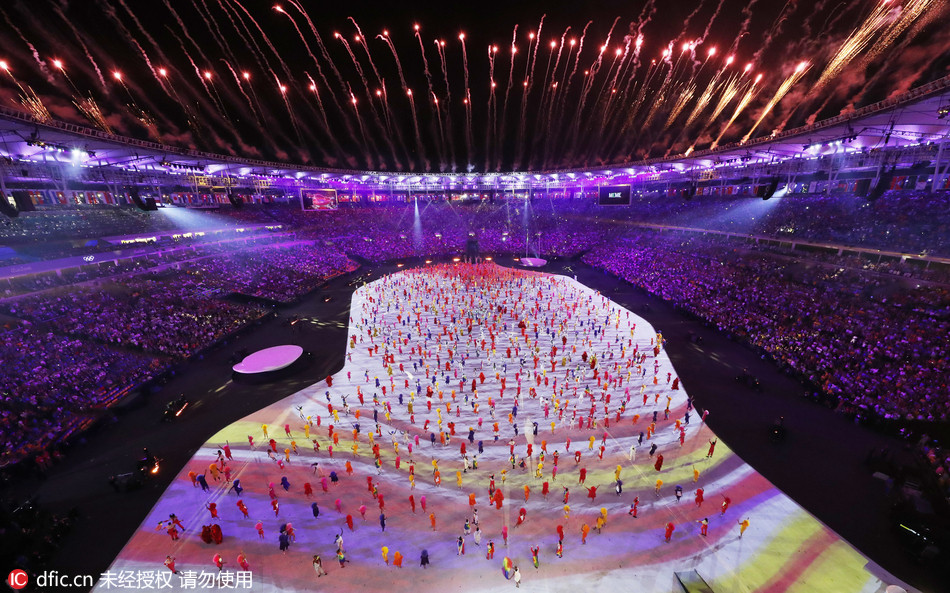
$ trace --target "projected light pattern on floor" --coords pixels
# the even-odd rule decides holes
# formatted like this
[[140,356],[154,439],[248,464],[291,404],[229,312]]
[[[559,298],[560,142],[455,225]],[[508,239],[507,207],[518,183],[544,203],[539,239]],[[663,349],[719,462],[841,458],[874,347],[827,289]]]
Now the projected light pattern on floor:
[[[693,408],[662,346],[663,336],[640,317],[569,278],[496,266],[455,264],[403,271],[361,287],[353,296],[345,367],[339,373],[220,430],[188,462],[112,565],[110,573],[166,572],[173,589],[183,587],[185,575],[219,574],[211,559],[220,553],[226,576],[240,570],[238,555],[243,553],[249,565],[251,591],[309,591],[319,582],[340,592],[391,589],[484,591],[510,587],[515,565],[527,590],[672,590],[675,572],[695,570],[717,591],[884,591],[884,584],[865,569],[866,559],[742,461],[704,424],[704,411]],[[202,542],[202,525],[220,525],[222,544]],[[279,548],[280,528],[290,523],[295,536],[285,554]],[[185,529],[175,541],[167,533],[173,513]],[[342,534],[346,563],[341,569],[334,539]],[[311,561],[318,553],[328,574],[318,578]],[[175,557],[178,576],[161,566],[167,555]],[[419,566],[424,549],[431,564]]]

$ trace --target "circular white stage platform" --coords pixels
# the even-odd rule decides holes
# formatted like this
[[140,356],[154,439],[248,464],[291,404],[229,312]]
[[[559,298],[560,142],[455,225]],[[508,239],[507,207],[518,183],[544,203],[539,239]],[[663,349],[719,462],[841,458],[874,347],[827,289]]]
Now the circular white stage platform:
[[521,258],[520,263],[526,267],[540,267],[544,266],[547,262],[547,260],[538,258]]
[[304,351],[302,347],[294,345],[281,345],[260,350],[251,354],[232,367],[233,371],[245,375],[252,375],[271,372],[287,368],[295,362],[303,355]]

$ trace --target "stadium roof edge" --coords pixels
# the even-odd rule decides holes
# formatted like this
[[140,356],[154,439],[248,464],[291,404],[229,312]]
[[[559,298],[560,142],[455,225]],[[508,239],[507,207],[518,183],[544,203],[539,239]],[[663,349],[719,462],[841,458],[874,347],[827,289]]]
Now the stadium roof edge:
[[343,169],[262,160],[195,150],[106,133],[96,129],[56,120],[41,123],[28,113],[0,105],[0,121],[6,156],[18,157],[24,154],[10,149],[11,144],[22,148],[39,137],[47,143],[80,148],[98,156],[98,166],[105,167],[150,159],[153,165],[167,164],[170,158],[183,167],[216,166],[227,173],[237,166],[252,169],[249,174],[288,176],[318,175],[330,179],[349,179],[359,176],[374,177],[377,184],[390,180],[451,178],[452,182],[465,179],[532,178],[601,174],[615,170],[627,170],[630,174],[673,169],[681,170],[707,167],[734,159],[790,158],[805,155],[809,147],[844,141],[855,142],[854,147],[866,150],[888,145],[921,143],[950,137],[950,120],[945,112],[950,103],[950,75],[886,100],[808,125],[742,143],[735,143],[682,155],[574,169],[477,173],[432,173]]

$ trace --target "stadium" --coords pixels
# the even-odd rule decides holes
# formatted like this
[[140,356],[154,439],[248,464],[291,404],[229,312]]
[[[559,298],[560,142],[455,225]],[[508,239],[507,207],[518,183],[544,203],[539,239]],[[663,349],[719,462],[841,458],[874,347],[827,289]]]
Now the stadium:
[[169,1],[151,6],[47,0],[0,6],[0,437],[0,568],[15,591],[232,589],[253,591],[366,590],[537,590],[933,592],[946,590],[950,535],[950,347],[950,40],[947,2],[920,0],[769,4],[698,0],[677,10],[654,3],[531,3],[469,7],[324,6],[309,2]]

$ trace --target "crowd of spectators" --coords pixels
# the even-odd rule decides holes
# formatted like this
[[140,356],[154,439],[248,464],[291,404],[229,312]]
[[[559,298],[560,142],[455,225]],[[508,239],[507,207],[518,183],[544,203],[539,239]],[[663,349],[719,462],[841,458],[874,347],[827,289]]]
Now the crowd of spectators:
[[[88,255],[89,261],[31,273],[13,268],[19,272],[0,278],[0,299],[53,288],[124,275],[137,274],[178,262],[241,249],[251,249],[286,239],[286,233],[269,231],[265,228],[242,232],[226,231],[205,236],[170,237],[151,243],[131,248],[100,242],[95,245],[78,248],[65,247],[61,244],[48,245],[45,249],[36,247],[29,250],[47,255],[54,264],[64,256]],[[8,261],[0,259],[0,275]],[[33,262],[44,260],[41,256],[32,258]]]
[[874,201],[849,193],[791,194],[767,200],[752,197],[712,196],[696,196],[690,200],[674,197],[647,195],[634,196],[631,208],[611,209],[612,216],[621,220],[672,226],[679,226],[779,238],[787,240],[813,242],[917,254],[950,255],[950,211],[947,194],[908,190],[904,191],[888,191]]
[[220,215],[213,210],[203,211],[194,209],[182,210],[188,216],[174,216],[177,209],[146,212],[131,206],[102,205],[96,206],[44,206],[39,210],[19,213],[16,218],[10,219],[3,217],[0,224],[0,245],[28,245],[53,241],[73,241],[106,237],[135,235],[175,231],[194,231],[236,227],[250,220],[236,217],[231,213]]
[[[84,249],[97,254],[108,248],[77,239],[172,230],[231,229],[201,240],[165,237],[130,257],[27,276],[0,278],[0,312],[15,321],[0,334],[0,356],[9,363],[0,376],[0,440],[6,444],[0,464],[37,451],[86,424],[97,408],[263,316],[264,309],[226,298],[233,293],[284,303],[295,302],[331,277],[356,269],[360,260],[378,262],[402,258],[464,256],[468,241],[476,239],[482,255],[583,258],[586,263],[605,270],[687,310],[768,354],[779,364],[804,378],[843,412],[865,418],[946,422],[950,413],[946,399],[950,350],[944,338],[950,328],[950,294],[946,267],[914,267],[901,260],[836,248],[803,250],[790,244],[799,241],[932,254],[950,253],[950,217],[945,195],[890,191],[874,202],[848,195],[794,195],[772,200],[699,195],[692,199],[635,195],[631,207],[599,207],[594,200],[510,199],[345,206],[331,212],[302,212],[297,204],[266,204],[176,217],[112,207],[25,213],[15,233],[0,228],[0,244],[8,244],[7,261],[21,261],[30,248],[36,257],[72,256]],[[272,231],[237,232],[251,222],[272,225]]]
[[181,266],[181,274],[189,282],[228,293],[232,292],[284,303],[294,302],[334,276],[354,270],[359,266],[338,249],[317,245],[310,241],[299,241],[253,249],[231,250],[208,257],[187,262]]
[[25,322],[4,328],[0,334],[0,360],[4,360],[0,379],[0,467],[26,457],[37,456],[42,464],[48,445],[63,440],[96,419],[99,410],[107,406],[136,386],[164,372],[170,363],[168,358],[114,349],[94,342],[36,329],[32,323]]
[[880,283],[866,273],[833,266],[812,266],[803,271],[787,260],[726,246],[723,239],[696,235],[691,238],[640,229],[588,253],[584,262],[603,269],[689,311],[769,354],[773,359],[808,379],[813,386],[836,399],[840,410],[860,416],[896,420],[947,421],[950,417],[950,402],[946,397],[950,379],[944,371],[950,363],[950,348],[944,337],[950,329],[950,292],[946,287],[926,286],[921,288],[893,290],[881,297]]
[[463,202],[429,202],[416,205],[376,205],[369,208],[341,208],[334,212],[307,213],[305,232],[340,250],[371,262],[376,262],[400,258],[460,256],[465,254],[467,241],[477,239],[480,252],[493,255],[566,256],[578,255],[603,238],[603,220],[599,219],[593,224],[577,217],[595,216],[595,206],[589,201],[557,201],[537,199],[530,202],[522,200],[507,200]]
[[263,311],[204,296],[197,291],[193,279],[176,274],[166,280],[135,276],[118,283],[108,283],[98,286],[76,286],[5,302],[1,310],[11,316],[42,324],[57,333],[85,338],[177,358],[187,358],[264,315]]
[[0,441],[5,445],[0,456],[0,466],[32,455],[40,464],[49,459],[43,451],[52,443],[63,440],[93,422],[100,410],[143,383],[165,372],[173,363],[191,357],[267,314],[269,308],[233,302],[222,297],[233,292],[284,302],[294,301],[334,275],[355,269],[357,265],[339,251],[315,246],[311,240],[275,244],[282,236],[258,236],[252,238],[205,243],[145,255],[126,267],[117,266],[112,274],[94,275],[95,283],[79,269],[57,273],[48,289],[0,302],[0,313],[15,321],[0,334],[0,360],[9,361],[0,377]]

